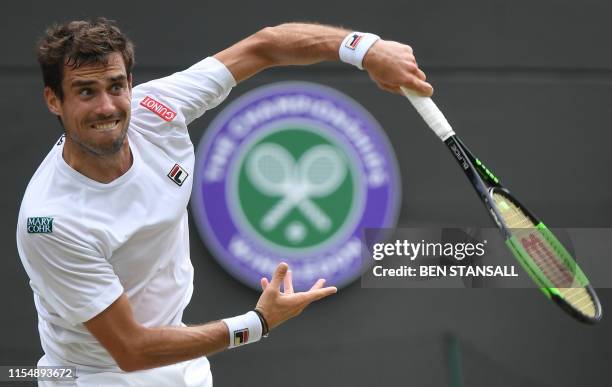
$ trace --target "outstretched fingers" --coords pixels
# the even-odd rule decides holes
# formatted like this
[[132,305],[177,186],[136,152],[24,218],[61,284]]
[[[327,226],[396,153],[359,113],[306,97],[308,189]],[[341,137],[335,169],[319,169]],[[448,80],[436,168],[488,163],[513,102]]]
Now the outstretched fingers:
[[273,275],[272,280],[269,285],[272,286],[272,289],[280,291],[281,283],[283,283],[283,281],[287,273],[288,269],[288,264],[284,262],[281,262],[277,267]]
[[288,270],[284,278],[283,285],[283,289],[286,294],[294,293],[294,290],[292,280],[292,271]]
[[[331,295],[337,292],[337,288],[332,286],[324,287],[325,283],[325,279],[320,279],[315,282],[309,290],[302,292],[295,293],[292,280],[292,274],[286,263],[280,263],[276,269],[270,281],[265,277],[261,278],[260,284],[263,291],[255,307],[263,314],[267,321],[270,329],[272,329],[286,321],[298,315],[311,303]],[[280,291],[282,286],[283,292]]]
[[316,288],[315,289],[313,285],[313,288],[304,294],[307,294],[308,304],[321,299],[329,296],[333,294],[337,293],[337,288],[333,286],[322,288],[323,287]]
[[337,292],[337,288],[333,286],[327,287],[323,287],[326,281],[325,279],[318,279],[313,285],[310,290],[304,293],[309,304],[310,303],[336,293]]
[[314,290],[322,288],[326,281],[326,280],[321,278],[316,281],[310,289],[310,290]]

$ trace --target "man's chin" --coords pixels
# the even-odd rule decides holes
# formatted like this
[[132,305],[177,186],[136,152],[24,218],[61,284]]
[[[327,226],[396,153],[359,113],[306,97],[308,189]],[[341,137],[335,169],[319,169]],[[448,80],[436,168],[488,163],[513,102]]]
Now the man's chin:
[[118,136],[114,136],[114,138],[105,138],[95,142],[84,142],[74,139],[77,144],[88,153],[98,156],[105,157],[112,156],[120,152],[126,140],[126,132],[124,131]]
[[123,142],[124,141],[120,141],[120,142],[113,143],[108,145],[109,146],[101,147],[98,150],[98,155],[103,156],[111,156],[116,154],[120,152],[122,148]]

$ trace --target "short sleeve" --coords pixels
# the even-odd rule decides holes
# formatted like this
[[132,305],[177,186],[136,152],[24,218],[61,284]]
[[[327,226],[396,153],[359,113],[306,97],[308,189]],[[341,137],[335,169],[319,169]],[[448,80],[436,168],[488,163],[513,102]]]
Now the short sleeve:
[[25,268],[29,276],[33,289],[52,307],[54,312],[70,323],[74,325],[90,320],[109,306],[123,293],[123,288],[110,263],[96,251],[75,238],[56,224],[51,233],[28,233],[26,224],[20,220],[17,232],[17,247]]
[[140,119],[145,123],[156,123],[163,124],[164,121],[168,123],[177,120],[187,125],[200,116],[206,111],[219,105],[227,96],[236,83],[231,73],[224,64],[213,57],[209,57],[184,70],[163,78],[153,80],[136,86],[133,91],[132,118],[137,124]]

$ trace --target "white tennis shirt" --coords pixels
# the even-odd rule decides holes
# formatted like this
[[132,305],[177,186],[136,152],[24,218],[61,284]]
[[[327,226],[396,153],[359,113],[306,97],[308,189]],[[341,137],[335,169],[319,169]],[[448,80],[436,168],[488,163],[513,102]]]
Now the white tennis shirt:
[[186,207],[191,193],[194,163],[194,151],[187,129],[189,123],[223,101],[236,83],[230,72],[221,62],[209,57],[184,71],[136,86],[133,90],[131,119],[127,133],[134,163],[125,174],[107,184],[94,181],[71,168],[62,157],[63,138],[53,147],[30,181],[22,201],[17,228],[17,246],[24,268],[29,276],[39,320],[40,339],[47,358],[62,365],[72,365],[85,374],[108,371],[121,372],[113,359],[82,324],[103,311],[123,293],[127,294],[137,321],[147,327],[181,325],[183,312],[191,298],[193,287],[193,268],[190,260],[188,226]]

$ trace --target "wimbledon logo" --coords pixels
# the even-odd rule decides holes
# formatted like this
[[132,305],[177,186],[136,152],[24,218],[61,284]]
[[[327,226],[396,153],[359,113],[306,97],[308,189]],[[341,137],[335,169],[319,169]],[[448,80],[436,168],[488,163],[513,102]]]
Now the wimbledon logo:
[[211,124],[197,149],[195,182],[191,201],[194,217],[202,238],[221,265],[233,275],[251,287],[258,289],[261,276],[269,277],[279,262],[287,261],[292,269],[295,290],[306,290],[317,278],[326,278],[329,285],[343,286],[361,275],[361,234],[364,228],[389,228],[395,225],[400,197],[398,172],[394,154],[383,131],[367,111],[350,98],[330,88],[311,83],[288,82],[275,84],[251,91],[228,106]]

